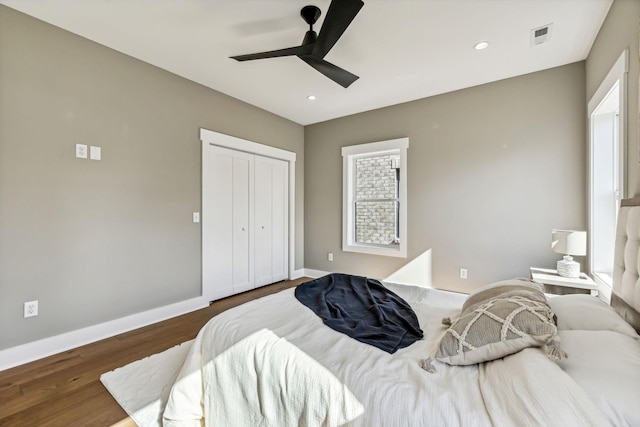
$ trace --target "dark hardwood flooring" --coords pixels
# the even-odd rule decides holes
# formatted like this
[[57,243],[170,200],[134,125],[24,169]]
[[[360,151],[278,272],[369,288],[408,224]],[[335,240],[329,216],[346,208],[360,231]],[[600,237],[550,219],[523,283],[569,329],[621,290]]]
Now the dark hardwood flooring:
[[99,381],[101,374],[142,358],[165,350],[195,337],[203,325],[214,316],[228,309],[254,299],[295,286],[310,279],[303,278],[292,281],[280,282],[216,301],[209,307],[122,334],[0,372],[0,426],[136,426]]

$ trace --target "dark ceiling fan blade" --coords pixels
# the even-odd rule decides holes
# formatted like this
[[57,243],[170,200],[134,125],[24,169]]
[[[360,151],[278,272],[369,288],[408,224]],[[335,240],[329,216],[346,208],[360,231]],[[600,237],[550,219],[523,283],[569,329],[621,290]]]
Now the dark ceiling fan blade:
[[349,87],[352,83],[358,79],[359,77],[320,58],[310,55],[298,56],[309,65],[318,71],[345,88]]
[[358,13],[364,4],[362,0],[332,0],[323,23],[313,50],[313,55],[323,59],[339,39]]
[[229,57],[238,61],[244,61],[277,57],[290,56],[297,55],[308,55],[312,52],[314,44],[308,44],[282,49],[250,54]]

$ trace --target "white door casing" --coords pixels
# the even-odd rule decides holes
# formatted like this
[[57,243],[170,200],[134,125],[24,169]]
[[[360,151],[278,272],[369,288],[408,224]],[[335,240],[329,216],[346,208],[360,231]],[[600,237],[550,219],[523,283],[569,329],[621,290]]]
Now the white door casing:
[[[294,223],[295,191],[295,153],[207,130],[201,128],[202,154],[202,253],[203,296],[210,300],[216,299],[279,280],[293,277],[295,262],[295,228]],[[262,253],[257,249],[264,241],[259,238],[263,226],[275,245],[270,248],[270,256],[255,256]],[[263,187],[266,182],[272,183],[269,191],[271,195],[267,208],[256,209],[266,195]],[[285,222],[267,225],[265,214],[269,218],[281,214]],[[214,184],[224,181],[231,177],[233,182],[222,185]],[[256,170],[261,174],[261,179],[253,175]],[[241,231],[245,224],[248,238]],[[258,225],[257,218],[261,219],[262,224]],[[255,198],[256,204],[251,206]]]

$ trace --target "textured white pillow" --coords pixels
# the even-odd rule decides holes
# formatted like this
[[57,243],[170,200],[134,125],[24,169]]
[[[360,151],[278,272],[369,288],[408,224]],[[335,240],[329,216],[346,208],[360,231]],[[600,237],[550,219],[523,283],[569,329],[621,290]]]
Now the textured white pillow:
[[640,412],[638,408],[640,404],[640,341],[620,333],[609,331],[577,330],[558,331],[562,341],[562,346],[568,355],[566,359],[560,362],[559,366],[569,374],[587,393],[596,406],[608,417],[613,426],[640,426]]
[[487,286],[469,296],[464,304],[459,318],[454,321],[446,331],[440,342],[436,355],[437,360],[452,365],[469,365],[497,359],[517,352],[528,347],[540,347],[550,343],[556,335],[557,331],[553,313],[549,307],[540,286],[527,280],[516,279]]
[[477,295],[491,289],[507,286],[516,286],[529,288],[540,291],[540,292],[544,292],[544,289],[542,285],[527,278],[514,278],[505,280],[491,283],[483,286],[474,291],[470,296]]
[[573,295],[552,296],[547,300],[552,310],[557,315],[557,322],[558,330],[605,330],[618,332],[633,337],[638,337],[636,331],[627,323],[608,305],[603,301],[590,295],[582,294],[571,294]]

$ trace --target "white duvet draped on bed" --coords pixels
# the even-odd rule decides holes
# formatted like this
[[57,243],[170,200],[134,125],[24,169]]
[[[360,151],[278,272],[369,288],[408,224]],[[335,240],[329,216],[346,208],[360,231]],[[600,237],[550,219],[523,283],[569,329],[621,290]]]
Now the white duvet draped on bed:
[[[253,301],[225,312],[211,320],[199,333],[172,390],[164,415],[166,426],[214,425],[217,414],[212,411],[252,411],[256,402],[251,399],[271,399],[275,396],[261,396],[254,385],[260,382],[259,376],[245,384],[240,382],[238,395],[247,397],[226,402],[227,408],[221,408],[219,394],[224,392],[210,367],[216,364],[218,372],[235,369],[232,364],[224,365],[221,355],[245,338],[264,328],[294,346],[326,368],[364,407],[364,413],[348,424],[356,426],[495,426],[558,425],[607,426],[608,422],[580,387],[539,349],[531,349],[485,364],[460,367],[434,362],[436,373],[429,373],[420,368],[418,361],[432,354],[445,329],[441,322],[442,317],[454,317],[465,299],[464,295],[409,286],[389,285],[391,289],[407,301],[415,311],[425,335],[424,339],[391,355],[372,346],[361,343],[324,325],[314,313],[294,298],[293,288]],[[330,398],[307,395],[309,405],[333,407],[351,398],[333,393]],[[254,419],[253,425],[269,426],[273,414],[263,413]],[[262,353],[254,348],[252,355],[253,361]],[[264,372],[273,374],[275,368],[269,366]],[[277,366],[281,358],[269,361]],[[310,408],[292,408],[294,412]]]

